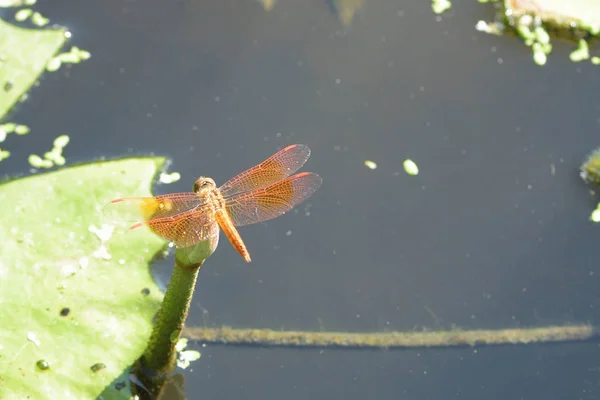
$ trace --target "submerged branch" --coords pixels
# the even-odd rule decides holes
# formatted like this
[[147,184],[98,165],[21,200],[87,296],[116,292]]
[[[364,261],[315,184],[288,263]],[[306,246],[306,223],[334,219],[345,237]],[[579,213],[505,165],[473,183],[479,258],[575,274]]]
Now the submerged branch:
[[598,331],[592,325],[569,325],[557,326],[493,330],[456,330],[412,332],[385,332],[363,333],[297,331],[278,331],[267,329],[236,329],[225,326],[221,328],[210,328],[188,327],[184,328],[183,335],[191,339],[207,343],[255,346],[317,347],[372,348],[403,348],[446,347],[517,344],[560,342],[579,341],[588,340],[598,336]]

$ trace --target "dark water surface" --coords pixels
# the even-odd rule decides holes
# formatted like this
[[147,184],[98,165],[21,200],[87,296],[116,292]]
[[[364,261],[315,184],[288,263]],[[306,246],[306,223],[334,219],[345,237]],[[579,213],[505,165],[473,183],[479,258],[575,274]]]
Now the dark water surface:
[[[248,266],[225,240],[201,272],[188,323],[279,329],[359,331],[460,328],[504,328],[580,322],[599,323],[600,229],[587,220],[596,203],[578,176],[578,166],[589,151],[600,144],[600,69],[588,63],[574,64],[567,60],[571,45],[558,42],[545,68],[534,65],[530,52],[517,39],[484,35],[473,28],[477,21],[493,16],[491,7],[472,3],[459,5],[438,21],[428,1],[369,0],[345,29],[324,0],[281,0],[270,13],[253,0],[137,1],[84,2],[57,0],[39,3],[41,13],[74,32],[72,43],[93,53],[90,61],[46,76],[9,118],[30,125],[33,133],[11,142],[13,156],[2,163],[2,173],[27,173],[27,155],[47,151],[56,135],[68,133],[72,140],[64,152],[69,162],[152,152],[170,156],[183,180],[156,191],[187,191],[201,173],[222,182],[291,143],[307,143],[314,151],[304,170],[318,172],[324,179],[323,187],[295,212],[267,223],[239,229],[254,259]],[[600,347],[595,343],[490,348],[374,351],[239,348],[211,345],[201,349],[202,358],[186,373],[186,391],[192,399],[600,399]],[[401,169],[404,158],[415,159],[422,173],[409,178]],[[374,171],[362,164],[368,159],[378,163]]]

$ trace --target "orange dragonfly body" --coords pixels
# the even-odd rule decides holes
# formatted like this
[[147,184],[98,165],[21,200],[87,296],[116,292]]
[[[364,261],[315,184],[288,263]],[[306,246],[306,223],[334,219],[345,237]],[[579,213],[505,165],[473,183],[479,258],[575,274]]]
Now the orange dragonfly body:
[[194,184],[193,192],[175,193],[149,197],[138,197],[115,199],[104,207],[111,212],[132,212],[142,220],[129,227],[133,229],[145,225],[158,235],[174,243],[176,247],[189,247],[218,234],[217,223],[234,247],[247,262],[251,261],[250,255],[236,227],[266,221],[277,217],[285,213],[314,193],[322,185],[322,180],[316,173],[304,172],[293,175],[307,161],[311,150],[305,145],[294,144],[282,149],[261,163],[237,175],[218,188],[213,179],[206,177],[199,177]]

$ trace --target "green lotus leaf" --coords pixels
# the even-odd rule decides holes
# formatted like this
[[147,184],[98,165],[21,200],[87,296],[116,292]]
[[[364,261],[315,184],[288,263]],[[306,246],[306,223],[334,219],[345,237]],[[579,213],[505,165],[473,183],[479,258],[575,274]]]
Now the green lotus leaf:
[[0,183],[0,399],[81,399],[101,396],[105,399],[126,399],[130,397],[128,369],[143,351],[151,332],[152,318],[159,308],[162,294],[151,278],[147,264],[164,248],[165,242],[144,227],[130,231],[124,226],[116,227],[113,233],[101,210],[105,203],[118,196],[149,196],[152,179],[165,162],[165,158],[135,158],[76,166]]
[[67,39],[65,29],[23,29],[8,23],[0,19],[0,120],[8,112],[12,105],[20,99],[27,91],[44,70],[53,56],[63,45]]

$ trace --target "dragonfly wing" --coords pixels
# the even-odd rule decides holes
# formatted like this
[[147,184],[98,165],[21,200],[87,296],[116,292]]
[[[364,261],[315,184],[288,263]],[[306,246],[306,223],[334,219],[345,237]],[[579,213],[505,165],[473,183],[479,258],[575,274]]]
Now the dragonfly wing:
[[247,225],[269,220],[277,217],[287,212],[313,194],[321,185],[322,181],[321,177],[316,174],[307,172],[303,172],[273,184],[267,187],[249,192],[236,195],[230,198],[226,199],[226,209],[230,216],[235,226],[240,226]]
[[295,144],[286,147],[265,160],[261,163],[243,172],[232,178],[219,188],[222,195],[226,198],[237,194],[251,191],[255,189],[264,188],[291,175],[301,168],[310,156],[310,150],[307,146],[299,144]]
[[137,222],[129,228],[134,229],[146,225],[156,234],[174,243],[178,247],[185,247],[190,246],[215,234],[215,230],[219,227],[214,221],[212,208],[208,204],[204,204],[200,197],[194,193],[177,193],[148,197],[139,197],[116,199],[106,205],[103,210],[104,215],[113,221]]
[[105,205],[102,213],[112,221],[146,221],[154,219],[167,218],[189,211],[196,208],[202,204],[202,200],[194,193],[191,192],[187,193],[176,193],[156,196],[154,197],[136,197],[116,199]]
[[147,225],[151,231],[169,241],[173,242],[176,247],[188,247],[217,234],[219,228],[216,222],[209,206],[205,205],[191,211],[172,217],[151,220],[132,226],[132,230],[142,225]]

